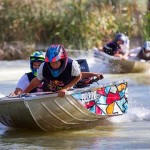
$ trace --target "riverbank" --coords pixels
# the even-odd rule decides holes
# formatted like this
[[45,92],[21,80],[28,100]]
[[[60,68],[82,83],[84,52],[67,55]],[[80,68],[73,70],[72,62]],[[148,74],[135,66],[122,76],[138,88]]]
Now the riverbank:
[[[25,60],[29,59],[30,55],[35,51],[40,51],[38,50],[46,51],[46,50],[48,46],[37,45],[33,44],[27,44],[20,41],[14,41],[12,42],[8,42],[10,43],[4,42],[4,43],[0,45],[0,60],[9,60],[7,61],[14,60]],[[68,53],[69,57],[80,58],[87,58],[88,55],[91,55],[91,51],[89,50],[71,50],[66,48],[66,49]]]
[[28,59],[31,53],[35,51],[35,44],[27,44],[20,41],[14,41],[10,42],[5,42],[0,45],[0,60],[11,60],[24,59]]

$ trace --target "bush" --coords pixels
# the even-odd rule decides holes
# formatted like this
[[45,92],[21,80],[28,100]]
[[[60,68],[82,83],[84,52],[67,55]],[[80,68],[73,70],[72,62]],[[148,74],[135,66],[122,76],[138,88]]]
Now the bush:
[[[127,33],[130,37],[137,36],[142,36],[143,34],[142,30],[143,26],[143,16],[140,15],[141,13],[138,8],[136,1],[127,1],[122,0],[118,1],[102,0],[83,0],[75,0],[71,1],[61,0],[38,1],[34,0],[23,1],[17,0],[13,1],[9,0],[1,0],[0,7],[0,33],[0,42],[8,41],[21,41],[29,43],[34,43],[44,45],[49,45],[55,43],[62,43],[67,47],[73,49],[88,49],[92,47],[99,41],[102,41],[102,44],[112,37],[117,31]],[[147,30],[149,30],[148,23],[145,26],[145,34],[149,33]],[[149,20],[149,15],[147,15],[147,19]],[[146,36],[150,37],[149,34]]]

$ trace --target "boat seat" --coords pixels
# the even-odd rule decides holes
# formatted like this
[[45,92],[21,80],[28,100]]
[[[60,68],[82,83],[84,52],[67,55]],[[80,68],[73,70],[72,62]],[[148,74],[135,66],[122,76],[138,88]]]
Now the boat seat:
[[77,59],[79,60],[75,60],[79,63],[81,71],[82,72],[90,72],[88,64],[86,60],[87,59]]
[[[90,70],[86,59],[77,59],[79,60],[75,60],[78,62],[80,66],[81,72],[90,72]],[[85,79],[82,79],[79,81],[78,82],[74,87],[75,88],[83,88],[89,86],[90,86],[89,81],[91,79],[87,78],[83,78]]]

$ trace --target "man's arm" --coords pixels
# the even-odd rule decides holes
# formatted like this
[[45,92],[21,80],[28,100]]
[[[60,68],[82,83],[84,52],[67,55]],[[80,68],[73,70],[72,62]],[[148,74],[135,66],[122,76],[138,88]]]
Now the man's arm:
[[40,81],[36,76],[30,83],[27,87],[22,93],[28,93],[35,88],[41,83],[41,79]]
[[82,72],[82,79],[94,77],[94,76],[100,79],[103,79],[104,78],[103,75],[104,74],[92,72]]
[[58,96],[60,97],[64,97],[66,92],[73,86],[81,79],[82,74],[80,72],[80,75],[73,78],[73,79],[70,83],[63,87],[64,88],[59,91],[58,92]]
[[15,96],[20,95],[25,88],[29,85],[29,78],[28,80],[27,74],[24,74],[19,80],[16,86],[16,88],[14,92],[9,95],[10,96]]
[[68,90],[78,82],[81,78],[82,74],[80,72],[80,75],[73,78],[73,80],[68,84],[64,87],[62,88]]
[[16,88],[14,92],[9,94],[9,96],[16,96],[21,94],[23,90],[19,88]]

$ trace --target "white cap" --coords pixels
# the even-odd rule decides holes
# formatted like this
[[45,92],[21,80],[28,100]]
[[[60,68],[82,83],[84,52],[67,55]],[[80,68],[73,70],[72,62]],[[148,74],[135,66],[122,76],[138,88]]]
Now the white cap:
[[148,51],[150,51],[150,41],[146,41],[143,46],[144,49]]

